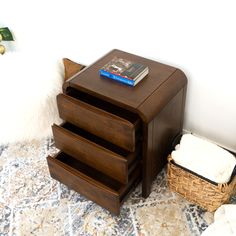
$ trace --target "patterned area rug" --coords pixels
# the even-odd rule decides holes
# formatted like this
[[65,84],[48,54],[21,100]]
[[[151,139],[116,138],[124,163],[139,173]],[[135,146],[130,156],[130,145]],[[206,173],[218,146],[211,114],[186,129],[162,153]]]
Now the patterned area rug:
[[[116,217],[96,204],[51,178],[49,174],[46,159],[47,154],[54,154],[59,151],[53,146],[53,140],[47,139],[38,141],[33,141],[29,143],[17,143],[6,146],[0,146],[0,235],[27,235],[47,236],[64,235],[69,236],[80,235],[89,236],[100,235],[141,236],[145,235],[156,236],[154,235],[163,236],[200,235],[213,220],[213,214],[205,211],[199,207],[188,202],[176,194],[169,191],[166,182],[166,171],[164,168],[154,181],[151,195],[146,199],[141,198],[141,186],[139,185],[126,201],[122,207],[120,216]],[[231,200],[232,203],[236,203],[236,195]]]

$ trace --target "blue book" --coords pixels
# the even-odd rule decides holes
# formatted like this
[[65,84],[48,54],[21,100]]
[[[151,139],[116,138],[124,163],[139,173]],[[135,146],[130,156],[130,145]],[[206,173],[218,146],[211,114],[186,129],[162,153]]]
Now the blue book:
[[114,74],[111,73],[101,69],[100,72],[99,70],[101,76],[104,76],[111,79],[121,82],[128,85],[134,86],[134,81],[127,79],[118,75]]
[[148,67],[139,63],[135,63],[131,61],[124,59],[115,57],[99,70],[100,75],[104,77],[112,79],[131,86],[134,86],[144,78],[148,73],[149,72]]

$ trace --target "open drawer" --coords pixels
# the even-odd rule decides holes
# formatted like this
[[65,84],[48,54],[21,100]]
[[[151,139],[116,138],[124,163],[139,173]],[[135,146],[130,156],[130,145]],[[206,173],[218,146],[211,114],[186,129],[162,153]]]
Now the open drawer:
[[114,214],[118,215],[120,211],[120,207],[128,193],[136,186],[139,181],[141,177],[141,171],[139,165],[131,172],[128,184],[124,185],[96,170],[82,163],[76,159],[60,151],[55,157],[48,156],[47,159],[48,165],[51,176],[52,177],[83,195],[84,196],[98,204],[107,209]]
[[140,144],[135,150],[135,152],[129,152],[121,148],[79,128],[71,124],[66,122],[59,126],[54,124],[52,127],[55,144],[57,148],[70,155],[82,162],[103,173],[124,184],[128,182],[128,176],[131,169],[131,166],[137,157],[140,153]]
[[57,97],[57,101],[59,112],[60,117],[65,120],[91,133],[125,149],[132,152],[135,150],[135,144],[138,138],[141,125],[138,115],[102,100],[95,97],[72,88],[71,87],[67,94],[59,94]]

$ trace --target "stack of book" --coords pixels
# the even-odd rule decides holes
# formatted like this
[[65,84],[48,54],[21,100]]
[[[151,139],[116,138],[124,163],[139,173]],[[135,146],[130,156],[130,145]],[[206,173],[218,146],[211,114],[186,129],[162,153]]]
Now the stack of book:
[[106,76],[104,77],[109,78],[120,82],[131,86],[134,86],[144,78],[149,72],[149,70],[147,66],[124,59],[115,57],[109,62],[105,65],[99,70],[101,76]]

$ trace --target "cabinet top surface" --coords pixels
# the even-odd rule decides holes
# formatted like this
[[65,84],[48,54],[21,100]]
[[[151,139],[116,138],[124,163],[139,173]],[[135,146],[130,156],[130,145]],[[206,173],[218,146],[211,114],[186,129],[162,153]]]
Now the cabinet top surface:
[[[134,109],[138,107],[157,89],[176,71],[176,68],[166,65],[135,55],[118,50],[114,49],[78,74],[69,81],[69,85],[78,89],[89,93],[93,95],[112,102],[129,107],[134,108]],[[99,70],[114,57],[119,57],[149,66],[149,74],[134,87],[129,86],[110,79],[107,79],[99,75]]]

